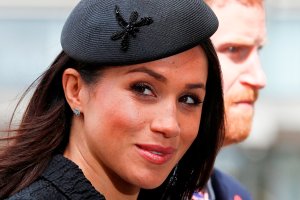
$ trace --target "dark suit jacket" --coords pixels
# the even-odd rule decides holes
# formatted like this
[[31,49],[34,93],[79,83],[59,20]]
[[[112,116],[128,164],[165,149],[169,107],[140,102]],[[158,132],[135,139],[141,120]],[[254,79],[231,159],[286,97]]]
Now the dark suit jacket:
[[246,189],[245,187],[240,184],[237,180],[230,176],[216,169],[215,168],[211,177],[211,184],[213,191],[216,200],[252,200],[252,198],[250,194]]

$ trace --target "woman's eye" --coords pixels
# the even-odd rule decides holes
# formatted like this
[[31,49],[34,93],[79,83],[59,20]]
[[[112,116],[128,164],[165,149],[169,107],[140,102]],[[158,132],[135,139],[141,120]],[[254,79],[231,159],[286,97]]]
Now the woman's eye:
[[199,97],[191,95],[186,95],[182,97],[179,99],[179,102],[181,102],[189,105],[196,106],[202,103],[202,102],[199,98]]
[[144,83],[135,83],[137,84],[133,84],[131,87],[133,91],[134,90],[137,93],[141,95],[145,95],[154,96],[154,92],[153,94],[151,87],[148,84]]

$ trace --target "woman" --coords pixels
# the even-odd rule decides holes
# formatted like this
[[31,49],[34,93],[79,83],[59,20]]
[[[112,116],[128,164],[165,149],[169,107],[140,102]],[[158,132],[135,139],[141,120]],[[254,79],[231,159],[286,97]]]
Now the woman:
[[218,60],[209,38],[217,30],[218,22],[213,12],[202,1],[162,0],[158,1],[144,0],[127,1],[119,0],[83,0],[72,11],[63,28],[61,42],[63,50],[51,66],[40,78],[20,124],[14,136],[8,138],[9,144],[0,154],[0,198],[17,199],[138,199],[180,199],[190,198],[195,189],[203,186],[209,177],[216,155],[223,138],[223,103],[220,70]]

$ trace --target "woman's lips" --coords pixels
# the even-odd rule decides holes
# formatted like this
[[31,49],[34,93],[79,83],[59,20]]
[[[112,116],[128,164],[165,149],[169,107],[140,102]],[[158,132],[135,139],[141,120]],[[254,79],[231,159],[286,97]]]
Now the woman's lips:
[[136,145],[139,153],[142,157],[154,164],[159,164],[157,165],[163,164],[170,160],[174,154],[175,150],[175,148],[171,147],[164,147],[159,145],[147,144],[138,144]]

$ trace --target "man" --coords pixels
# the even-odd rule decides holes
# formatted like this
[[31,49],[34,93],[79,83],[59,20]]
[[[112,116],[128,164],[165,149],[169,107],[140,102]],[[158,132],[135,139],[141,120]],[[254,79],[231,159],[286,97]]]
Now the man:
[[[224,145],[225,146],[243,141],[250,133],[254,111],[254,104],[258,96],[258,91],[266,85],[265,75],[261,67],[259,56],[259,51],[263,45],[266,37],[265,16],[265,12],[263,6],[263,0],[206,0],[216,14],[219,20],[219,28],[216,33],[211,37],[219,57],[223,75],[223,81],[226,117],[226,131]],[[202,191],[195,193],[193,199],[240,200],[247,200],[252,199],[247,190],[231,177],[223,173],[215,169],[206,188]]]

